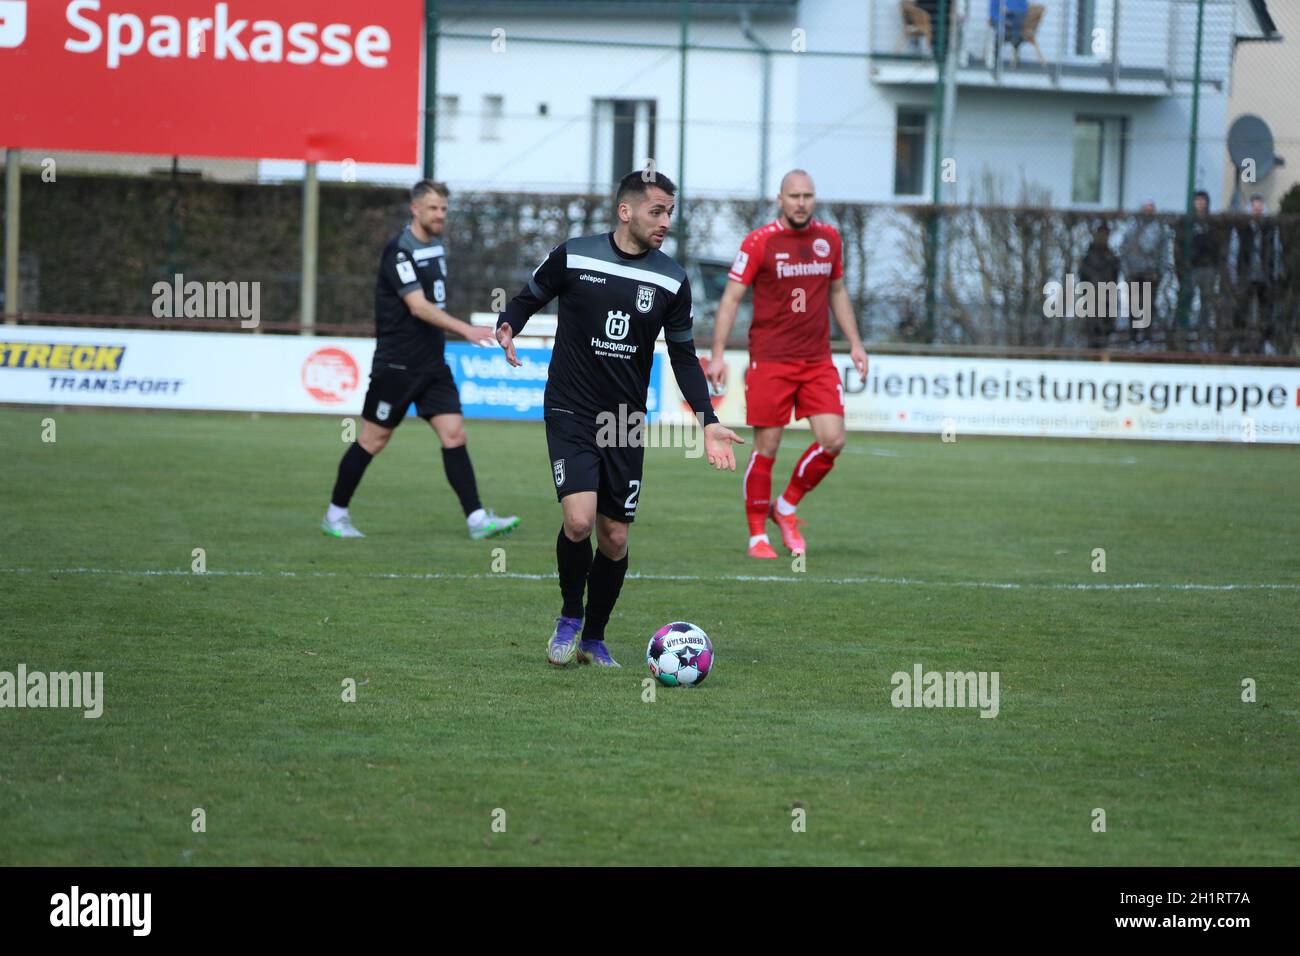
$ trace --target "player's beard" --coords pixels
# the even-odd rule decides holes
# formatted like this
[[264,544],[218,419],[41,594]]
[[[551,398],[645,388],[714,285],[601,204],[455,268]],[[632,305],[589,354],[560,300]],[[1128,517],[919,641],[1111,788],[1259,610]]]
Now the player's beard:
[[656,241],[655,237],[657,231],[654,226],[644,232],[638,228],[634,220],[628,222],[628,231],[632,238],[645,250],[650,250],[658,248],[662,245],[662,240]]

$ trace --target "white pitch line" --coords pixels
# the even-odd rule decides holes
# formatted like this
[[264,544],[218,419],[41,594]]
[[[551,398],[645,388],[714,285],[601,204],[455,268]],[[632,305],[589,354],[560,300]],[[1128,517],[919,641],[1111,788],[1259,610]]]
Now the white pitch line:
[[[1245,583],[1223,584],[1184,583],[1054,583],[926,580],[911,578],[875,576],[828,578],[809,577],[804,575],[677,575],[633,572],[626,576],[630,579],[657,581],[721,581],[743,583],[804,583],[848,585],[867,585],[1006,590],[1106,591],[1155,590],[1188,591],[1300,590],[1300,583]],[[0,568],[0,574],[111,575],[134,577],[217,577],[268,579],[278,578],[293,579],[334,578],[425,581],[430,580],[483,580],[506,579],[540,581],[554,581],[557,575],[516,572],[471,573],[445,572],[414,573],[392,572],[351,573],[312,571],[215,570],[196,572],[180,569],[111,569],[78,567],[50,569],[20,568]]]

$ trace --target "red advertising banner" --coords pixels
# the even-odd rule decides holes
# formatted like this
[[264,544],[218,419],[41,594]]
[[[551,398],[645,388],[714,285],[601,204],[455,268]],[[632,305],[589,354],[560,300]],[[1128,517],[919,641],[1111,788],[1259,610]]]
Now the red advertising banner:
[[17,148],[250,158],[267,158],[411,164],[417,162],[424,5],[418,0],[156,0],[0,0],[0,145]]

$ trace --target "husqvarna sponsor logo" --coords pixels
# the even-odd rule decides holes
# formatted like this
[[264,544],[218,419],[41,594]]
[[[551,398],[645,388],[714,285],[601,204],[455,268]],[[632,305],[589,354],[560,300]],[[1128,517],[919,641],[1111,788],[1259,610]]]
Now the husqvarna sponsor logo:
[[606,335],[613,340],[622,340],[627,336],[630,325],[630,316],[626,313],[615,311],[610,311],[607,316],[605,328]]
[[607,315],[605,330],[608,340],[593,336],[591,340],[591,346],[597,355],[605,357],[629,358],[637,352],[638,348],[636,344],[618,341],[627,337],[630,330],[630,314],[612,310]]

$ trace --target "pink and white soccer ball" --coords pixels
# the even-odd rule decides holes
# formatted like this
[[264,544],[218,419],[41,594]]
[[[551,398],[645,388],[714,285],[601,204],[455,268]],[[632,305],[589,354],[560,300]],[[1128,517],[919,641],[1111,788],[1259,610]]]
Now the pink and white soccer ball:
[[673,622],[659,629],[650,640],[647,651],[647,663],[652,674],[665,686],[695,686],[703,682],[710,672],[713,664],[713,649],[710,639],[704,631],[695,625],[687,622]]

